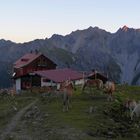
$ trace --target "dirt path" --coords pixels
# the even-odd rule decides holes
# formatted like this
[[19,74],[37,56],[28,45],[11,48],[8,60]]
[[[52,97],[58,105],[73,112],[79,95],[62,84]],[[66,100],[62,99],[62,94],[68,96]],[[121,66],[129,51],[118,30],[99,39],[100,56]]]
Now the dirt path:
[[8,135],[13,131],[20,120],[21,118],[29,108],[30,108],[37,102],[37,98],[36,100],[29,104],[18,112],[12,119],[10,123],[9,121],[9,123],[4,130],[0,137],[0,140],[2,140],[6,139],[7,135]]

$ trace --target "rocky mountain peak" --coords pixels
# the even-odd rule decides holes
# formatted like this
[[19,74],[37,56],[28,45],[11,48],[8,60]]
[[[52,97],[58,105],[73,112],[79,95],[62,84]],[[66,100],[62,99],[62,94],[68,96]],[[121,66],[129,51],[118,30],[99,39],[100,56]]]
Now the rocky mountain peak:
[[125,24],[122,28],[122,32],[123,31],[127,32],[129,30],[129,26],[128,28]]
[[17,44],[9,40],[1,39],[0,40],[0,47],[9,46],[13,45],[14,43],[14,45]]

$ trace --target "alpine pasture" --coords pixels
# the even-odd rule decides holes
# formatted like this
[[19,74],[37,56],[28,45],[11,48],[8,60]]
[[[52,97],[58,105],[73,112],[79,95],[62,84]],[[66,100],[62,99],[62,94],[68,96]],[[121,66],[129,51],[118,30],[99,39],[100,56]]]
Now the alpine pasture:
[[[57,93],[57,91],[50,91],[49,93],[42,91],[27,91],[18,95],[12,96],[8,95],[2,96],[0,98],[0,139],[11,140],[18,140],[22,139],[27,140],[42,140],[46,139],[51,140],[89,140],[100,139],[98,140],[111,139],[127,140],[132,139],[140,139],[140,118],[135,117],[132,121],[129,110],[125,109],[124,102],[128,99],[132,99],[137,101],[135,102],[139,102],[140,98],[140,86],[117,85],[115,91],[113,95],[113,101],[108,101],[107,99],[108,95],[103,92],[105,91],[94,88],[86,88],[83,92],[80,86],[76,88],[72,96],[70,109],[67,111],[63,111],[63,100],[61,94]],[[16,110],[13,108],[16,107]]]

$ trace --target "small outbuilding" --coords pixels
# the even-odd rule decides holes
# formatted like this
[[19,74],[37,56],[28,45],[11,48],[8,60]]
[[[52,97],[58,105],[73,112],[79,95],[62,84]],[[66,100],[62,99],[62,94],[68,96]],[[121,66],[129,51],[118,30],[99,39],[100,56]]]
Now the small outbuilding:
[[99,79],[103,81],[104,84],[107,80],[108,81],[107,75],[106,77],[105,75],[100,73],[100,72],[94,70],[94,71],[88,73],[86,76],[88,79]]

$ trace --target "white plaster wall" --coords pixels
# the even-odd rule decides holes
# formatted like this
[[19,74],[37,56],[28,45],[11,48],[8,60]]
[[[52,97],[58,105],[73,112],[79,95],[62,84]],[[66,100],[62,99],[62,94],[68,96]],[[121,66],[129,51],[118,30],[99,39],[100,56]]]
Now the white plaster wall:
[[48,82],[44,82],[42,77],[41,80],[41,87],[46,86],[56,86],[56,83],[51,82],[53,81]]
[[15,83],[16,81],[16,86],[15,84],[16,88],[16,92],[17,91],[21,90],[21,79],[19,78],[17,79],[16,79]]
[[75,83],[75,85],[80,85],[84,84],[84,79],[79,79],[81,80],[76,80]]

